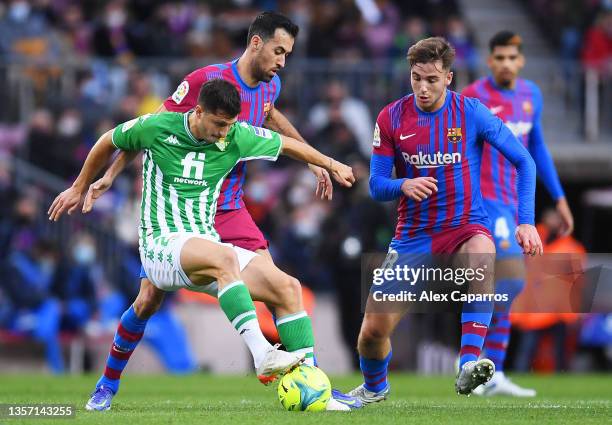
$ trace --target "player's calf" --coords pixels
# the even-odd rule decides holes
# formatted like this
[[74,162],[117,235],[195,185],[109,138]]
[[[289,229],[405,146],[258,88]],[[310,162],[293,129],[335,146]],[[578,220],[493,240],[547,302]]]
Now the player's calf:
[[153,285],[146,277],[141,280],[141,285],[139,293],[133,304],[134,312],[139,318],[144,320],[148,319],[159,310],[164,299],[165,293]]

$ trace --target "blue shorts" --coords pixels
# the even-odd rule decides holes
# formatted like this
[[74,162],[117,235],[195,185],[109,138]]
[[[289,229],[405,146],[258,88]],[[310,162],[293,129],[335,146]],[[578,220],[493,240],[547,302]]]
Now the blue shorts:
[[[421,232],[413,237],[400,240],[394,238],[390,243],[388,255],[379,270],[389,268],[394,269],[407,267],[411,269],[420,269],[424,274],[426,269],[435,268],[439,269],[443,264],[445,260],[449,260],[459,250],[463,243],[476,235],[481,234],[491,238],[488,229],[479,223],[471,223],[430,233]],[[377,290],[395,294],[402,291],[413,292],[422,290],[425,284],[433,280],[431,274],[426,276],[421,273],[420,278],[412,279],[408,285],[406,280],[396,279],[386,279],[378,285],[373,285],[370,291]]]
[[496,248],[496,259],[501,260],[511,258],[522,257],[523,251],[516,241],[515,232],[517,225],[517,212],[515,207],[498,201],[483,199],[484,206],[490,220],[491,226],[490,230],[494,240]]

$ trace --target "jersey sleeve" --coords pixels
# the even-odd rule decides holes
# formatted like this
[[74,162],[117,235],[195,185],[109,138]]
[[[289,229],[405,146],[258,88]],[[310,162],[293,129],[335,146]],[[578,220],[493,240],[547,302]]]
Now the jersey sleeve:
[[541,117],[543,104],[541,92],[538,87],[533,84],[534,96],[534,108],[535,112],[533,120],[533,126],[529,134],[529,138],[528,145],[529,151],[535,162],[538,175],[544,184],[551,196],[555,201],[565,196],[552,158],[545,144],[541,122]]
[[393,179],[392,174],[395,156],[388,108],[384,108],[378,116],[375,126],[373,138],[373,153],[370,160],[370,169],[369,188],[370,196],[374,199],[381,202],[394,200],[402,196],[401,187],[405,179]]
[[476,98],[478,97],[476,93],[476,91],[474,87],[474,84],[470,84],[470,85],[466,87],[461,91],[461,95],[465,96],[466,97]]
[[164,106],[167,111],[176,112],[186,112],[194,108],[197,104],[199,93],[202,86],[208,79],[207,75],[206,68],[200,68],[185,76],[183,80],[179,85],[172,95],[167,98],[164,102]]
[[473,99],[473,116],[476,126],[476,130],[478,135],[481,140],[483,139],[500,151],[504,157],[510,161],[515,167],[517,171],[517,191],[519,200],[518,211],[519,224],[529,224],[533,225],[535,220],[535,203],[536,171],[534,162],[526,148],[520,143],[504,123],[490,112],[480,101]]
[[373,138],[373,155],[380,155],[390,157],[394,157],[395,154],[394,149],[394,145],[388,108],[384,108],[379,114],[376,121]]
[[238,144],[240,152],[241,161],[245,161],[257,159],[276,161],[280,153],[282,146],[281,138],[279,134],[268,129],[253,126],[244,122],[235,123],[231,136],[233,142]]
[[112,144],[119,149],[129,151],[137,151],[149,148],[155,137],[154,130],[158,115],[147,114],[118,125],[112,132]]

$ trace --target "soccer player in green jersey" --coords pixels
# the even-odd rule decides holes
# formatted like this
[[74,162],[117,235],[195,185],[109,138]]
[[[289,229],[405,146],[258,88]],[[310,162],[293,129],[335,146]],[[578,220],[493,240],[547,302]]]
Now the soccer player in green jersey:
[[[104,134],[92,149],[75,183],[55,199],[49,210],[49,219],[56,220],[66,211],[71,212],[81,203],[82,195],[117,148],[128,151],[145,150],[143,169],[144,181],[139,239],[141,261],[156,291],[172,291],[182,288],[213,294],[218,297],[221,308],[244,340],[252,354],[258,377],[264,383],[268,383],[301,361],[314,344],[312,332],[302,332],[310,323],[308,317],[291,317],[303,313],[301,291],[280,291],[278,289],[297,286],[277,284],[291,278],[264,257],[238,247],[221,243],[213,225],[219,191],[224,178],[238,162],[254,159],[275,160],[281,154],[325,168],[338,183],[350,187],[354,181],[351,168],[324,155],[308,145],[269,130],[237,122],[236,118],[240,110],[240,100],[237,90],[224,80],[212,80],[203,85],[196,108],[186,113],[166,113],[143,116],[127,122]],[[279,334],[290,353],[275,349],[265,339],[258,325],[252,299],[262,301],[274,307],[280,317],[292,319],[285,322],[287,330],[279,322]],[[141,336],[145,323],[133,314],[117,334],[111,354],[117,369],[124,366]],[[90,406],[96,410],[104,410],[104,406]],[[91,208],[91,199],[82,208]],[[113,393],[106,401],[109,409]]]

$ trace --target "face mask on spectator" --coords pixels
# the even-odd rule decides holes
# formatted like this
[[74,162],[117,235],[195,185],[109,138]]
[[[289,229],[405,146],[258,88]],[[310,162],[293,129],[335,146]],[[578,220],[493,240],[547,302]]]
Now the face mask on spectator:
[[24,1],[20,1],[12,4],[9,11],[9,14],[14,21],[18,22],[22,22],[26,20],[29,15],[30,11],[30,6],[28,2]]
[[91,264],[94,260],[96,256],[96,252],[95,247],[89,244],[85,243],[81,243],[74,246],[72,253],[74,261],[79,264]]
[[113,10],[108,13],[106,17],[106,23],[108,27],[113,28],[117,28],[123,26],[126,20],[126,16],[124,12],[121,10]]
[[81,127],[81,122],[79,118],[73,115],[66,115],[61,118],[58,124],[57,130],[60,135],[66,137],[71,137],[75,135],[80,131]]
[[307,188],[302,185],[299,185],[292,187],[288,195],[288,199],[291,205],[295,207],[304,205],[312,200],[312,195],[309,188]]
[[309,239],[313,237],[317,234],[318,230],[318,224],[316,220],[312,217],[305,216],[297,220],[293,225],[294,230],[296,235],[302,238]]
[[268,188],[266,184],[262,182],[256,182],[249,185],[248,190],[248,194],[249,198],[256,202],[262,202],[266,200],[269,196],[269,192]]

